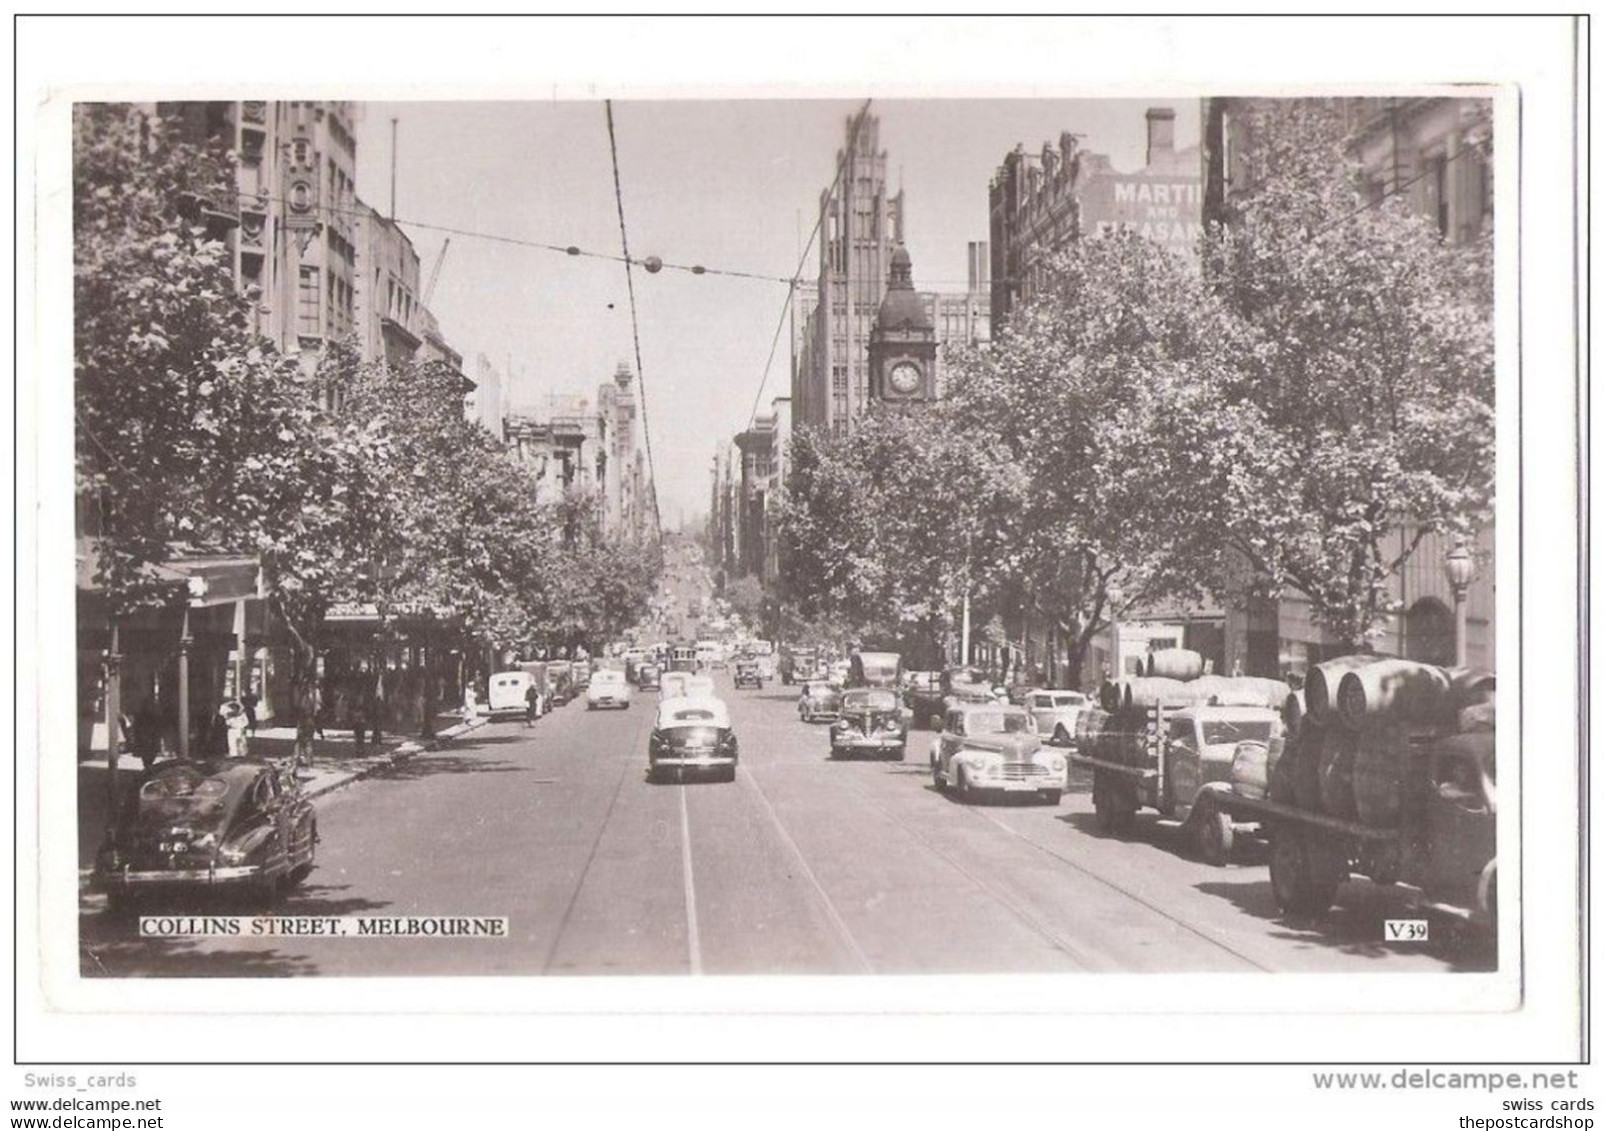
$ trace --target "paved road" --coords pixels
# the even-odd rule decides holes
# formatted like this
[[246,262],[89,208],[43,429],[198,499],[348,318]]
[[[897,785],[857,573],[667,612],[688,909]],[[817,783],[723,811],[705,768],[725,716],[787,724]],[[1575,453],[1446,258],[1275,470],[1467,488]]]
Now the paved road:
[[321,800],[319,866],[305,887],[282,903],[281,915],[505,915],[513,937],[505,940],[138,940],[130,922],[108,916],[99,897],[84,896],[81,930],[85,974],[218,975],[909,973],[1129,971],[1423,971],[1489,968],[1492,958],[1481,945],[1419,949],[1381,943],[1381,919],[1398,911],[1399,893],[1361,883],[1344,886],[1341,906],[1319,927],[1283,923],[1273,909],[1262,848],[1251,844],[1225,869],[1186,859],[1178,830],[1147,820],[1129,842],[1098,836],[1084,784],[1057,806],[962,806],[933,791],[924,761],[930,735],[915,731],[907,762],[830,762],[825,729],[799,723],[788,688],[735,693],[720,675],[743,749],[736,783],[648,784],[644,752],[655,695],[647,694],[629,711],[589,712],[576,701],[527,730],[521,724],[493,723],[461,746],[424,756]]

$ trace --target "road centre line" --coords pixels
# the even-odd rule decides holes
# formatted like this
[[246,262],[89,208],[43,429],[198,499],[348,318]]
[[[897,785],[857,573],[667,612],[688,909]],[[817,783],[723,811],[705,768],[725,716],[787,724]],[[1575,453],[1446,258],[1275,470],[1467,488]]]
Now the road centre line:
[[703,973],[695,890],[688,810],[685,785],[682,781],[678,786],[681,827],[681,852],[690,971],[692,975],[699,975]]

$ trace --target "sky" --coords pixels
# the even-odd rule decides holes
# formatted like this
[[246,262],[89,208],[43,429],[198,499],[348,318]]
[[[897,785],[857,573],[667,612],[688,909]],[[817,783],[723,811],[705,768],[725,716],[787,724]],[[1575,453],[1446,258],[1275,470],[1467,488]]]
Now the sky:
[[[391,119],[396,120],[395,215],[414,243],[427,281],[448,235],[451,241],[429,306],[472,375],[481,352],[503,373],[504,397],[513,412],[550,393],[594,394],[622,360],[635,364],[628,295],[623,264],[506,243],[511,238],[618,255],[621,244],[604,106],[600,101],[366,103],[359,109],[358,195],[381,211],[390,211]],[[623,203],[631,256],[788,278],[795,270],[859,101],[815,100],[615,101],[613,108]],[[636,270],[640,363],[662,519],[668,528],[706,513],[713,454],[776,396],[789,394],[790,326],[781,327],[787,289],[783,282]],[[1124,172],[1144,164],[1146,108],[1175,108],[1177,149],[1197,144],[1200,106],[1188,100],[876,100],[890,190],[906,189],[906,236],[917,288],[963,290],[967,243],[988,238],[988,182],[1016,143],[1033,152],[1068,129]],[[800,275],[817,277],[816,243]]]

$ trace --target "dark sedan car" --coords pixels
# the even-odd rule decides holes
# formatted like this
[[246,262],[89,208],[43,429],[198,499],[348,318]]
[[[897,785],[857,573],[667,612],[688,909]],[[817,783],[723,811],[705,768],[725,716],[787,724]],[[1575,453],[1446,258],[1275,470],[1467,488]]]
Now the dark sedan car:
[[648,662],[639,664],[636,669],[636,678],[637,686],[642,690],[656,690],[660,688],[662,674],[660,665]]
[[126,803],[114,832],[99,852],[94,881],[116,907],[144,893],[183,890],[252,890],[271,899],[283,888],[303,881],[313,870],[318,823],[313,805],[271,763],[242,759],[224,759],[210,762],[177,761],[161,764],[144,777]]
[[741,659],[736,662],[733,675],[734,686],[738,689],[742,688],[761,689],[763,685],[762,673],[756,660]]
[[832,759],[861,753],[903,760],[906,750],[907,733],[896,694],[890,688],[849,689],[842,694],[841,716],[831,727],[830,738]]
[[648,780],[682,779],[687,773],[713,771],[722,781],[735,781],[738,758],[738,746],[725,703],[712,696],[692,696],[668,699],[661,703],[648,746]]

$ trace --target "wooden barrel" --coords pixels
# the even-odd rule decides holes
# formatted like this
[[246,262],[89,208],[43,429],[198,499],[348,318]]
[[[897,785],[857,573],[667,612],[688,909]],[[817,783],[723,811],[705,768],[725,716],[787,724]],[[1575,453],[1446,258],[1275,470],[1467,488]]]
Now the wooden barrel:
[[1464,706],[1458,713],[1457,722],[1458,733],[1496,733],[1496,704],[1491,701]]
[[1076,718],[1074,738],[1077,750],[1092,754],[1096,738],[1106,726],[1110,716],[1107,711],[1089,707],[1080,711]]
[[1398,824],[1405,800],[1406,776],[1411,755],[1407,734],[1401,726],[1372,726],[1358,735],[1352,774],[1352,786],[1356,815],[1364,824],[1391,829]]
[[[1232,789],[1246,798],[1261,799],[1267,796],[1272,769],[1270,761],[1270,744],[1254,741],[1244,741],[1238,743],[1234,751],[1231,766]],[[1282,740],[1278,736],[1271,743],[1278,743]]]
[[1125,682],[1123,690],[1123,708],[1127,713],[1142,710],[1163,703],[1167,705],[1182,705],[1199,701],[1192,684],[1177,680],[1161,678],[1137,678]]
[[1357,816],[1354,774],[1358,737],[1354,732],[1337,726],[1326,730],[1323,738],[1318,766],[1319,784],[1322,811],[1333,816],[1349,819]]
[[1455,668],[1448,671],[1453,696],[1459,708],[1490,702],[1496,697],[1496,678],[1493,673],[1484,669],[1468,668]]
[[1289,805],[1296,804],[1297,796],[1294,771],[1297,763],[1296,754],[1298,742],[1295,738],[1278,736],[1272,739],[1272,744],[1282,743],[1267,768],[1268,796],[1270,800]]
[[1194,702],[1230,706],[1261,707],[1280,711],[1292,689],[1283,681],[1253,677],[1204,676],[1185,685]]
[[1310,669],[1305,682],[1305,703],[1308,715],[1323,722],[1329,713],[1336,712],[1338,686],[1343,675],[1378,661],[1377,656],[1360,654],[1333,658]]
[[1311,722],[1303,726],[1298,743],[1288,747],[1284,760],[1291,761],[1291,779],[1294,804],[1314,812],[1322,811],[1320,768],[1327,733],[1325,728]]
[[1143,673],[1150,678],[1165,678],[1186,681],[1196,679],[1204,674],[1205,663],[1202,654],[1186,648],[1167,648],[1153,651],[1147,657]]
[[1116,713],[1123,709],[1123,681],[1104,680],[1098,691],[1098,698],[1100,705],[1105,712]]
[[1451,681],[1446,670],[1435,665],[1400,659],[1388,659],[1343,674],[1337,696],[1337,711],[1346,725],[1358,729],[1384,721],[1400,722],[1422,727],[1453,725],[1457,706],[1453,698]]
[[1282,716],[1288,741],[1295,741],[1302,727],[1306,715],[1305,692],[1301,691],[1289,692],[1282,704]]

